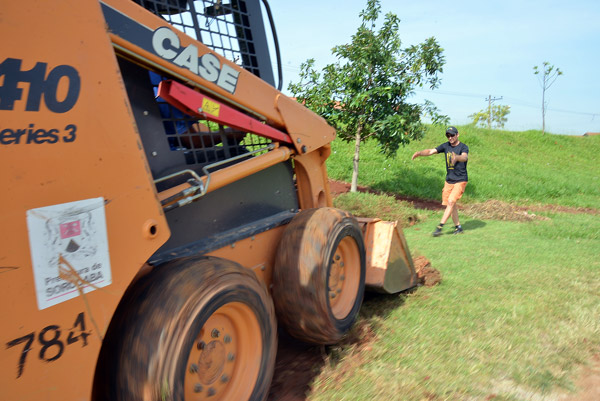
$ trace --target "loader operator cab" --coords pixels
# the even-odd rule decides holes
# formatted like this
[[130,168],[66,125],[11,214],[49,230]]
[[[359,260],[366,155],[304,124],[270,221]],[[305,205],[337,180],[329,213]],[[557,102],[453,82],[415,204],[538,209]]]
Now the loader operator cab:
[[[184,113],[156,94],[160,81],[172,80],[184,83],[179,77],[170,76],[168,71],[160,71],[120,56],[118,62],[148,163],[158,192],[166,192],[214,172],[251,158],[267,153],[272,140]],[[177,249],[190,254],[189,238],[203,238],[202,244],[195,244],[194,253],[200,246],[204,251],[214,246],[213,238],[248,223],[257,226],[257,220],[274,219],[276,225],[288,222],[299,208],[296,192],[292,162],[288,160],[209,194],[201,201],[187,205],[185,210],[174,210],[166,214],[172,236],[150,261],[155,263],[164,262],[183,255]],[[132,0],[168,22],[171,26],[206,44],[213,50],[273,85],[273,75],[259,1],[234,0],[228,4],[210,1],[158,0]],[[178,173],[191,170],[195,175]]]
[[[134,113],[141,111],[141,118],[136,118],[153,175],[157,179],[181,170],[184,164],[200,174],[203,166],[267,147],[271,141],[254,135],[248,135],[244,132],[196,118],[183,113],[161,98],[156,97],[159,81],[173,78],[154,71],[143,72],[144,68],[120,58],[119,61]],[[229,4],[211,1],[165,0],[132,0],[167,21],[171,26],[204,43],[220,54],[274,86],[274,80],[259,1],[232,0]],[[167,185],[175,185],[181,182],[172,181],[158,185],[159,192]],[[151,94],[147,88],[151,86],[157,107],[148,100]],[[215,171],[231,163],[214,167]],[[161,125],[165,133],[156,132]],[[140,111],[137,105],[144,105]]]
[[[256,27],[252,28],[247,16],[241,14],[248,12],[246,2],[235,0],[231,3],[223,5],[220,1],[215,3],[183,0],[132,0],[136,3],[164,19],[173,26],[194,38],[211,43],[216,34],[222,46],[212,46],[221,49],[220,53],[260,77],[265,77],[273,85],[272,73],[267,51],[257,56],[256,48],[266,48],[266,42],[255,44],[252,30],[257,31]],[[160,113],[171,150],[184,151],[186,164],[200,164],[213,163],[249,152],[242,142],[247,134],[230,128],[202,122],[181,112],[160,98],[157,98]],[[158,83],[166,78],[150,70],[151,81],[156,98]],[[249,148],[255,148],[264,143],[252,143]],[[234,25],[235,36],[231,36],[229,31],[234,32],[229,25]],[[261,68],[258,68],[258,57],[262,57]],[[227,35],[220,33],[224,28],[228,29]],[[200,28],[200,21],[204,21],[204,29]],[[248,138],[245,142],[249,144],[253,138]],[[255,35],[259,37],[265,36],[261,33]]]

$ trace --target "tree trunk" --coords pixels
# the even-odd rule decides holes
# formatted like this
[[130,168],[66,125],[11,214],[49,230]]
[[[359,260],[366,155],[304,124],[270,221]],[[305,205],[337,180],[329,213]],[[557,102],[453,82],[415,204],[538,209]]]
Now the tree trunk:
[[363,127],[361,123],[359,123],[356,133],[355,138],[355,148],[353,160],[353,170],[351,186],[351,192],[357,192],[357,186],[359,167],[359,156],[360,152],[361,134]]
[[[543,89],[542,102],[542,118],[543,122],[542,127],[542,134],[545,134],[545,114],[546,110],[545,97],[545,88]],[[544,84],[545,86],[545,81]]]

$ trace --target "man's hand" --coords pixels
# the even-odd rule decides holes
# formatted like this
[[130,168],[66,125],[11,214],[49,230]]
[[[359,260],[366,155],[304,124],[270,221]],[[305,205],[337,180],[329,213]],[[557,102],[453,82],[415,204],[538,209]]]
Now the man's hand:
[[457,161],[458,162],[467,162],[468,160],[468,154],[464,152],[460,155],[456,155],[453,151],[451,154],[451,161],[452,165],[455,165]]
[[421,157],[430,156],[437,153],[437,150],[435,149],[424,149],[426,150],[419,151],[414,153],[412,157],[412,161],[413,160],[418,157],[421,156]]

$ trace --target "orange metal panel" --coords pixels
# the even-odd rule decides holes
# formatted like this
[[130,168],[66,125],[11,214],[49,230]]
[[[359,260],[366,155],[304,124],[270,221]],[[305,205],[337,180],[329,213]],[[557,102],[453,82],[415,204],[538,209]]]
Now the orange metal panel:
[[300,104],[295,100],[280,93],[276,99],[276,105],[284,119],[288,133],[292,138],[299,153],[307,153],[317,149],[322,146],[328,144],[335,139],[335,130],[327,124],[325,120]]
[[281,226],[251,237],[237,242],[231,245],[209,253],[210,255],[219,257],[234,261],[251,270],[264,282],[269,290],[272,282],[272,273],[277,247],[286,226]]
[[301,209],[306,209],[310,208],[332,206],[332,200],[328,180],[326,166],[326,160],[332,151],[330,145],[326,145],[315,151],[305,154],[294,156],[294,166],[297,180],[299,204]]
[[[3,38],[0,59],[0,181],[3,187],[0,198],[0,315],[0,386],[3,400],[41,399],[48,400],[89,399],[96,360],[103,336],[122,293],[145,261],[168,237],[170,233],[158,202],[121,79],[113,48],[106,32],[104,19],[98,2],[73,0],[49,3],[40,0],[24,2],[3,2],[0,12],[0,34]],[[76,245],[86,235],[101,239],[105,227],[104,248]],[[46,213],[51,205],[59,205],[61,220],[53,222]],[[95,261],[92,251],[104,254],[103,263],[78,264],[80,260]],[[35,264],[33,258],[42,259],[49,254],[54,262]],[[72,204],[80,208],[74,219],[68,219]],[[72,256],[80,249],[90,251],[79,259]]]

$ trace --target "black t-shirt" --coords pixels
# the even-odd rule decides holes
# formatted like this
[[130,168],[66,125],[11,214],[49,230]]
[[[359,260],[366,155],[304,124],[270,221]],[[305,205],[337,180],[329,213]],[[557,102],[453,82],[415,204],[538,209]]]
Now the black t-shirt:
[[435,148],[438,153],[444,153],[445,155],[447,173],[446,180],[449,183],[465,182],[468,181],[467,168],[467,162],[458,162],[453,166],[451,162],[451,153],[454,152],[457,156],[463,153],[469,153],[469,149],[468,146],[461,142],[453,148],[448,141]]

